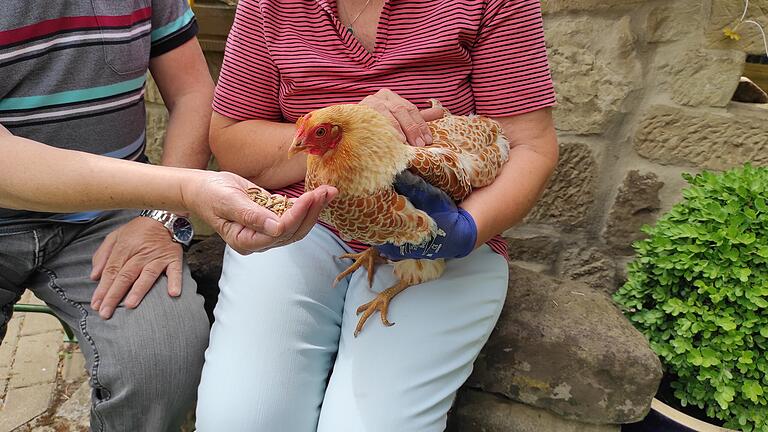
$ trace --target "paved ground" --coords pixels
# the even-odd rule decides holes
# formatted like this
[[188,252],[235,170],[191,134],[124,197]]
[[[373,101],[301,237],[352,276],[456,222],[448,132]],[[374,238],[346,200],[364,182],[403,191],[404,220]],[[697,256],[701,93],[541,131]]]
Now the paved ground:
[[[7,334],[0,347],[0,432],[88,432],[90,402],[90,390],[84,365],[84,360],[77,344],[65,343],[63,330],[58,320],[52,316],[40,313],[15,313],[9,324]],[[43,304],[28,291],[19,302],[26,304]],[[194,431],[191,411],[189,420],[180,432]]]
[[[66,344],[60,322],[50,315],[37,313],[16,313],[10,322],[5,340],[0,345],[0,431],[71,432],[87,431],[90,395],[82,356],[76,344]],[[28,291],[20,303],[42,304]]]

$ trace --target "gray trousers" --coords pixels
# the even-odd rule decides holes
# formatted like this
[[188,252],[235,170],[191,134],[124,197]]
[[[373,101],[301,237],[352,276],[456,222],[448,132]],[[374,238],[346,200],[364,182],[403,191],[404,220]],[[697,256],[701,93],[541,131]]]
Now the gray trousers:
[[161,277],[139,306],[132,310],[120,306],[110,320],[103,320],[90,307],[90,299],[98,283],[89,279],[92,256],[106,235],[136,216],[136,211],[113,211],[87,224],[44,222],[0,226],[0,327],[10,318],[12,304],[18,300],[25,288],[31,290],[74,330],[85,358],[92,388],[91,431],[113,431],[150,432],[178,431],[180,423],[193,406],[208,339],[209,325],[203,306],[203,299],[196,292],[196,286],[185,264],[181,297],[173,298],[168,295],[166,276]]

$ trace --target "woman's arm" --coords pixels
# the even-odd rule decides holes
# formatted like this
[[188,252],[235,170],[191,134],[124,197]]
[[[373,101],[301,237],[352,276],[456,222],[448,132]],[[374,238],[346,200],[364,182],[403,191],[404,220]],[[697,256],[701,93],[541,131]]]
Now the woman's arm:
[[[279,188],[304,180],[306,172],[306,153],[290,157],[287,151],[296,132],[296,125],[264,120],[253,120],[239,121],[231,119],[214,112],[211,122],[210,135],[211,148],[221,168],[241,175],[256,183],[268,188]],[[383,89],[378,92],[363,99],[360,103],[371,107],[389,118],[394,126],[401,132],[403,140],[413,145],[430,144],[432,139],[425,122],[439,118],[444,114],[441,108],[431,108],[420,111],[411,103],[387,89]]]
[[499,176],[491,185],[475,191],[460,205],[474,217],[478,231],[476,247],[521,221],[533,207],[557,164],[558,156],[558,145],[550,108],[515,116],[495,118],[502,126],[511,148],[508,162],[504,166]]
[[233,172],[267,188],[280,188],[304,180],[306,169],[306,154],[297,155],[289,158],[288,149],[296,130],[295,124],[261,120],[253,120],[237,121],[214,112],[211,120],[210,135],[211,148],[221,169]]

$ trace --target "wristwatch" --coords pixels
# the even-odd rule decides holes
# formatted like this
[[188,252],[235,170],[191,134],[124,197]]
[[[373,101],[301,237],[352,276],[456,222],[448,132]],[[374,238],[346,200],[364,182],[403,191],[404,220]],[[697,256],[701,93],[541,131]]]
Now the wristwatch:
[[173,241],[181,244],[185,247],[189,246],[193,237],[194,233],[193,227],[188,218],[163,210],[152,210],[146,209],[141,211],[139,215],[143,217],[149,217],[161,223],[169,230]]

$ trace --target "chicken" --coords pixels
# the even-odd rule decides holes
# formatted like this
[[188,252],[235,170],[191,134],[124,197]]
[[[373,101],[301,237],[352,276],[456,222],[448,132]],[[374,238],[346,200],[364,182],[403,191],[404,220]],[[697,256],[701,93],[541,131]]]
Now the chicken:
[[[309,153],[305,187],[309,191],[323,184],[333,185],[340,193],[321,214],[321,220],[337,228],[344,240],[354,239],[373,246],[388,243],[396,245],[424,245],[442,233],[428,214],[414,207],[407,198],[397,193],[393,185],[397,176],[410,172],[445,192],[456,202],[463,200],[473,189],[491,184],[508,158],[509,144],[497,122],[482,116],[454,116],[447,112],[443,118],[428,123],[433,139],[431,146],[415,147],[405,145],[387,118],[367,106],[347,104],[331,106],[311,112],[297,121],[298,130],[289,151],[292,155],[301,151]],[[445,260],[407,259],[394,262],[394,273],[399,282],[380,293],[370,302],[359,307],[356,314],[361,315],[355,331],[356,337],[371,315],[378,310],[384,326],[393,325],[387,319],[389,303],[399,293],[411,286],[439,278],[445,269]],[[346,254],[341,257],[355,259],[354,263],[337,277],[336,282],[362,266],[368,270],[368,283],[372,285],[374,266],[381,259],[375,248],[370,248],[358,254]],[[439,106],[439,102],[433,101],[433,106]]]

